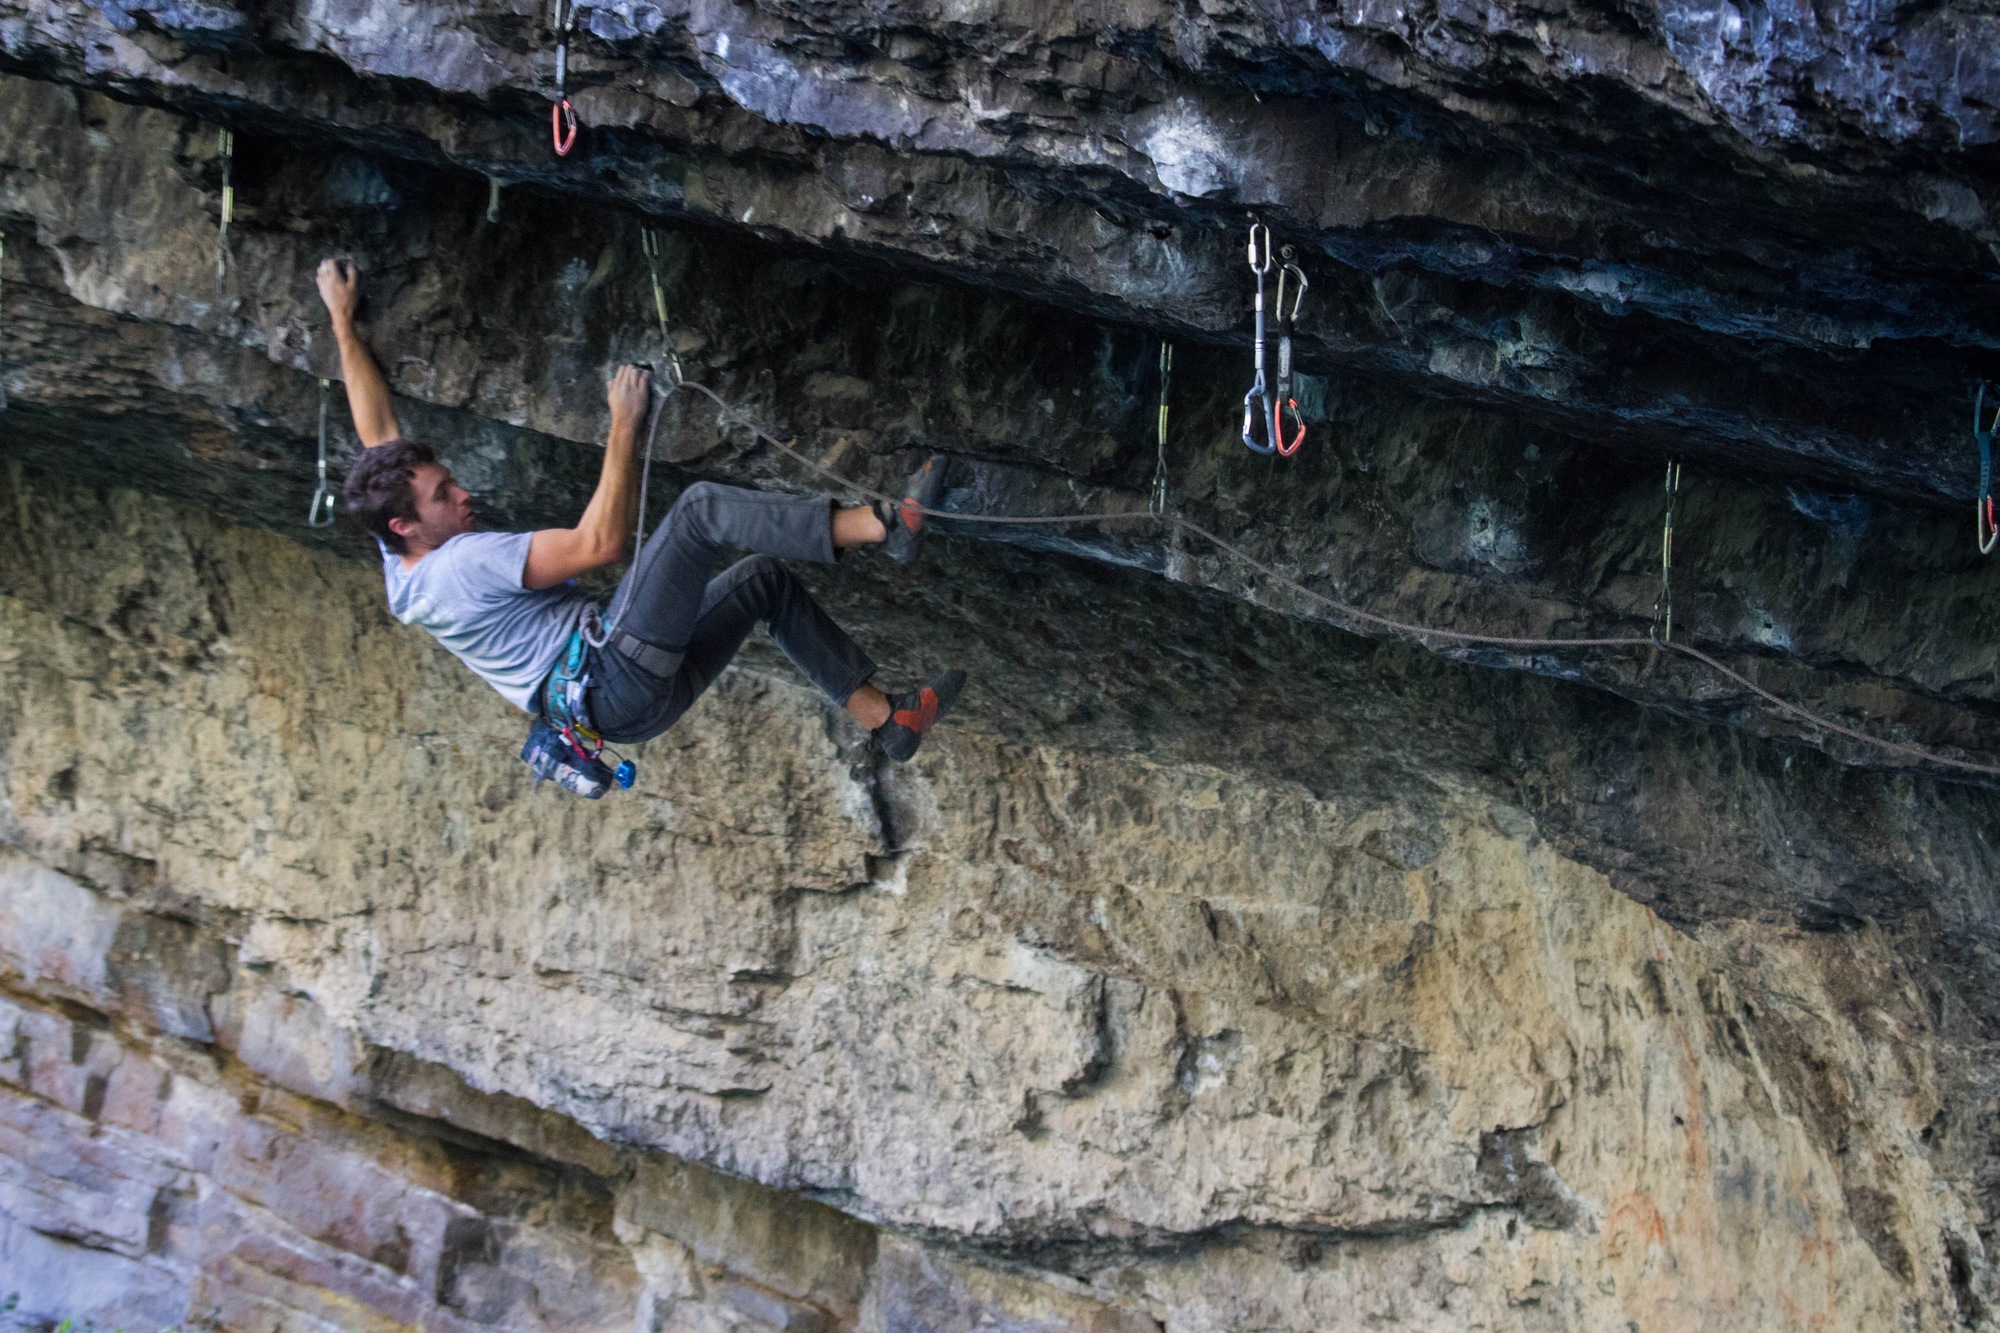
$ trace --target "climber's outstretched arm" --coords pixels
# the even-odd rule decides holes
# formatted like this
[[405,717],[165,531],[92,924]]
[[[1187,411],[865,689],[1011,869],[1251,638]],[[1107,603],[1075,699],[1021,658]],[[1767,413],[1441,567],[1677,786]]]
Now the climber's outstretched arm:
[[329,258],[321,262],[316,275],[319,292],[328,309],[341,357],[341,371],[357,435],[364,445],[371,448],[401,439],[401,429],[392,407],[388,386],[377,364],[355,328],[359,273],[350,260]]
[[599,485],[575,528],[545,529],[533,533],[522,578],[523,586],[532,589],[549,588],[581,573],[627,559],[637,515],[638,438],[650,404],[650,372],[629,364],[620,368],[607,386],[610,426]]

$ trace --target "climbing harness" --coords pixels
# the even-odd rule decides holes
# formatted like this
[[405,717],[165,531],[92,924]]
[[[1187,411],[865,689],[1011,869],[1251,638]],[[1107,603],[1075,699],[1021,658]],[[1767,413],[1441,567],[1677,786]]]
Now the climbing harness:
[[[1296,453],[1305,440],[1306,428],[1293,393],[1292,374],[1293,337],[1295,322],[1309,284],[1302,270],[1293,260],[1293,248],[1288,245],[1281,249],[1282,263],[1275,310],[1279,325],[1278,375],[1272,411],[1271,441],[1281,456],[1289,457]],[[1296,285],[1290,310],[1286,309],[1286,287],[1288,278]],[[1284,418],[1288,412],[1295,429],[1288,442],[1285,437]]]
[[1159,398],[1157,418],[1157,441],[1156,466],[1149,502],[1149,512],[1156,517],[1162,517],[1167,513],[1168,491],[1168,477],[1166,461],[1166,448],[1169,414],[1169,396],[1174,348],[1172,343],[1162,339],[1159,356]]
[[311,501],[308,517],[308,527],[321,528],[331,526],[334,521],[335,494],[329,484],[327,469],[328,461],[327,450],[330,380],[323,377],[319,379],[320,394],[318,420],[317,486]]
[[553,780],[566,790],[589,799],[599,799],[614,785],[628,790],[636,779],[636,766],[614,750],[609,751],[619,761],[615,770],[603,761],[608,745],[593,725],[587,709],[589,650],[602,647],[609,637],[596,606],[589,605],[544,686],[542,716],[535,721],[519,757],[528,764],[537,781]]
[[578,131],[578,119],[566,91],[568,40],[574,26],[575,16],[574,0],[554,0],[555,9],[552,27],[556,35],[556,98],[552,106],[551,119],[554,153],[560,157],[567,156],[574,146]]
[[[1257,454],[1268,455],[1276,452],[1276,441],[1271,436],[1271,424],[1275,419],[1271,409],[1265,374],[1265,307],[1264,286],[1272,261],[1269,228],[1254,221],[1249,229],[1248,262],[1255,277],[1254,381],[1243,400],[1242,443]],[[1261,422],[1266,438],[1265,443],[1259,443],[1255,435]]]
[[1662,644],[1670,643],[1673,625],[1671,574],[1676,502],[1680,480],[1680,464],[1671,460],[1666,464],[1665,483],[1665,511],[1661,541],[1660,581],[1654,611],[1652,637]]
[[1996,529],[1994,499],[1992,493],[1992,453],[1996,432],[2000,432],[2000,403],[1996,403],[1993,421],[1982,431],[1983,401],[1988,384],[1982,381],[1976,397],[1973,418],[1973,431],[1980,455],[1979,489],[1975,504],[1978,549],[1982,555],[1989,554],[2000,539],[2000,529]]
[[216,286],[219,295],[224,284],[228,254],[229,231],[233,218],[235,192],[233,182],[234,135],[232,130],[225,128],[220,131],[219,150],[222,177],[220,207],[220,220],[216,261]]

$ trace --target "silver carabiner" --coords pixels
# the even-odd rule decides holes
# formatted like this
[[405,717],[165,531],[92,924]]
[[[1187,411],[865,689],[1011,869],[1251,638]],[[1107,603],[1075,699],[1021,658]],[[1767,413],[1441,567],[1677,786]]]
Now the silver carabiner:
[[309,508],[308,525],[313,528],[331,527],[335,519],[335,496],[328,483],[327,468],[327,441],[330,380],[321,377],[318,429],[317,486]]
[[[1250,228],[1248,251],[1248,263],[1253,272],[1261,278],[1269,272],[1272,261],[1270,232],[1267,225],[1253,221]],[[1260,253],[1260,234],[1261,236],[1261,263],[1259,257]]]
[[[1293,249],[1289,245],[1282,248],[1282,263],[1277,297],[1273,310],[1282,327],[1287,328],[1296,322],[1309,283],[1303,271],[1293,260]],[[1285,310],[1286,285],[1288,277],[1296,286],[1292,307],[1289,313]]]

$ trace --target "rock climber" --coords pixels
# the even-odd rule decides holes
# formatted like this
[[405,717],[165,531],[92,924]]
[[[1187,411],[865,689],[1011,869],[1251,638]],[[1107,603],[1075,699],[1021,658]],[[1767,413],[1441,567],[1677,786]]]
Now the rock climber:
[[[714,681],[760,620],[787,657],[870,732],[890,759],[906,762],[960,693],[965,673],[947,670],[891,695],[873,683],[876,664],[825,612],[781,559],[831,562],[852,548],[876,545],[904,565],[918,558],[924,515],[942,493],[944,460],[933,457],[912,477],[903,503],[841,509],[827,497],[792,496],[703,482],[688,486],[631,564],[578,674],[590,729],[615,744],[643,741],[668,729]],[[328,258],[317,269],[317,286],[330,316],[355,429],[366,449],[343,483],[347,508],[379,541],[391,612],[404,624],[418,624],[514,705],[549,722],[551,674],[597,611],[574,577],[629,558],[637,504],[639,439],[652,395],[648,370],[622,366],[608,383],[609,431],[598,487],[575,526],[524,532],[479,532],[470,497],[426,445],[404,439],[381,371],[356,329],[360,273],[349,260]],[[717,575],[714,569],[725,549],[753,552]]]

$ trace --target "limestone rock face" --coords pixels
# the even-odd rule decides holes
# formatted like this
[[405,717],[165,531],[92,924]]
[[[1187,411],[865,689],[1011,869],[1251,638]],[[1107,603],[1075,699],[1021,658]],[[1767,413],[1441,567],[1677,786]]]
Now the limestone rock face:
[[[646,756],[641,788],[597,807],[529,787],[509,755],[519,723],[429,644],[386,621],[369,568],[125,492],[87,492],[10,473],[0,654],[9,713],[0,958],[7,970],[4,1171],[7,1279],[35,1313],[247,1327],[457,1322],[525,1328],[1333,1328],[1359,1317],[1417,1327],[1772,1326],[1821,1314],[1835,1326],[1948,1325],[1985,1309],[1985,1097],[1976,1026],[1949,980],[1919,967],[1952,886],[1986,872],[1982,855],[1934,881],[1934,909],[1829,935],[1737,917],[1678,931],[1554,845],[1504,778],[1396,772],[1428,693],[1383,679],[1342,707],[1390,723],[1351,754],[1369,772],[1327,791],[1196,762],[947,731],[911,770],[877,767],[850,725],[783,671],[742,670]],[[1688,782],[1784,821],[1811,792],[1687,764]]]
[[[1785,13],[1752,6],[584,4],[567,66],[586,136],[568,159],[546,147],[554,36],[530,5],[446,0],[261,5],[0,0],[0,1295],[21,1327],[805,1331],[1995,1328],[2000,1182],[1996,575],[1971,542],[1972,389],[1998,367],[2000,19],[1977,3]],[[367,326],[411,435],[434,442],[497,525],[570,524],[594,485],[606,369],[669,359],[842,478],[882,487],[942,451],[953,511],[912,571],[863,555],[806,576],[898,681],[950,661],[973,675],[962,712],[909,767],[892,766],[764,644],[639,759],[639,786],[594,805],[527,782],[518,717],[425,637],[391,622],[365,535],[303,524],[322,440],[335,481],[354,455],[311,270],[336,251],[365,271]],[[1256,459],[1236,442],[1250,349],[1243,227],[1254,210],[1307,271],[1299,458]],[[689,390],[661,408],[651,516],[688,480],[836,487]],[[1679,458],[1673,634],[1738,675],[1660,652],[1413,638],[1361,613],[1521,639],[1634,639],[1664,628],[1661,473]],[[1171,508],[1235,548],[1140,519],[1163,472]],[[975,517],[1111,514],[1066,527],[981,527]],[[1167,440],[1155,439],[1164,341],[1176,344]]]

